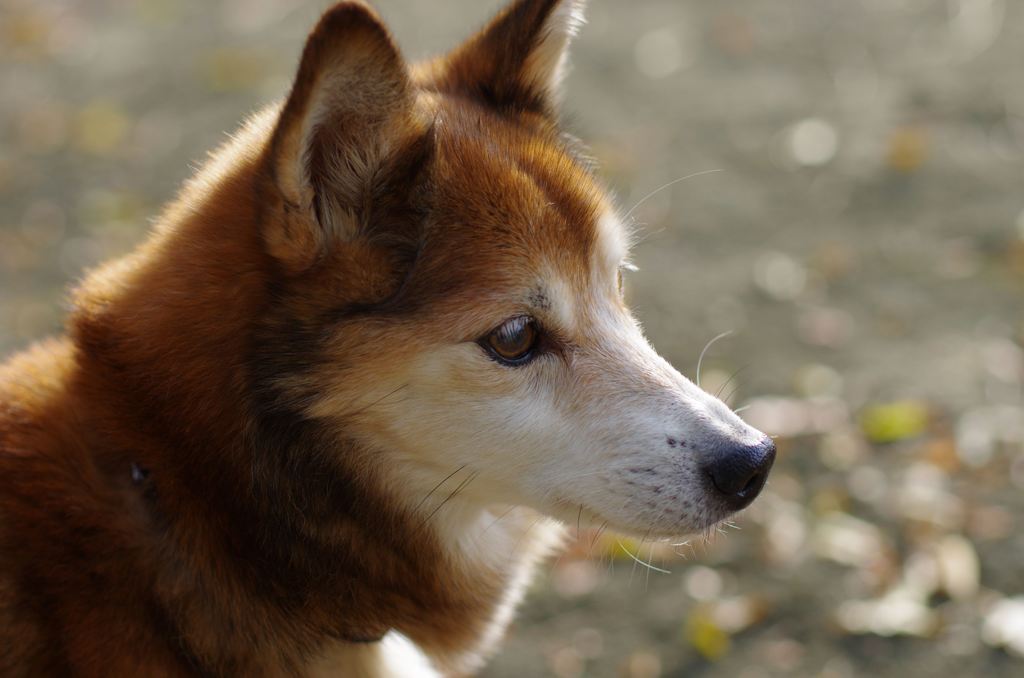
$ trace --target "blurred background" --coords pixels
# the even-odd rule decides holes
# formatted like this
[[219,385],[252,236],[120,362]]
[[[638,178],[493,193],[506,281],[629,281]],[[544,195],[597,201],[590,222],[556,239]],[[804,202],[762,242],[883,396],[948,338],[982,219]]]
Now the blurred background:
[[[721,533],[678,546],[626,540],[581,527],[578,543],[543,571],[504,648],[484,676],[736,676],[1024,676],[1024,3],[1007,0],[590,0],[589,21],[577,43],[565,106],[569,127],[591,144],[605,178],[641,231],[628,293],[655,346],[691,378],[708,340],[727,332],[706,351],[700,379],[778,441],[780,457],[765,495]],[[303,40],[325,3],[281,0],[0,0],[0,353],[8,353],[60,328],[65,290],[86,268],[133,247],[175,188],[244,115],[285,92]],[[376,0],[410,59],[453,46],[499,7],[499,0]]]

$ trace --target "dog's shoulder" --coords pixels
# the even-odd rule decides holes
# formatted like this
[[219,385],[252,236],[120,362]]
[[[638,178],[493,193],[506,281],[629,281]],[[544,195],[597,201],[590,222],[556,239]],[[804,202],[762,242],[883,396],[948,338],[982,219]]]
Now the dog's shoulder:
[[59,672],[60,655],[47,649],[45,629],[35,609],[45,602],[37,599],[28,580],[53,567],[35,547],[47,541],[56,541],[57,536],[41,539],[43,526],[50,522],[43,517],[63,499],[71,501],[71,489],[63,486],[61,468],[68,460],[62,460],[60,435],[65,426],[58,413],[66,397],[66,377],[73,364],[72,349],[67,340],[53,339],[36,344],[0,365],[0,477],[3,481],[0,485],[0,645],[6,649],[0,656],[0,675],[49,674]]
[[39,343],[16,355],[0,366],[0,474],[5,480],[0,486],[0,514],[10,514],[19,499],[39,498],[51,495],[54,490],[34,486],[48,476],[53,481],[59,481],[59,467],[69,463],[79,447],[67,436],[71,429],[68,422],[70,397],[68,382],[75,363],[73,346],[65,339],[51,339]]
[[143,656],[151,667],[175,665],[162,640],[142,622],[148,613],[135,609],[130,603],[144,586],[141,576],[126,565],[125,554],[132,552],[133,516],[125,507],[116,484],[109,484],[97,431],[104,427],[93,418],[96,411],[78,387],[82,358],[71,340],[63,338],[42,341],[0,364],[0,620],[0,676],[56,675],[100,669],[109,676],[126,671],[137,676]]

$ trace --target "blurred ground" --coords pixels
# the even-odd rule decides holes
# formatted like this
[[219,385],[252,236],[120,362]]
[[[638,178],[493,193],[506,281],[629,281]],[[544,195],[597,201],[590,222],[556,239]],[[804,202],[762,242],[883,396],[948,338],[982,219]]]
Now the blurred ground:
[[[590,142],[625,210],[665,183],[696,173],[645,200],[632,213],[641,227],[630,294],[655,346],[691,377],[706,341],[729,330],[706,354],[702,378],[709,391],[721,389],[751,422],[779,436],[780,458],[765,495],[724,534],[676,547],[625,541],[581,529],[580,543],[545,571],[498,659],[485,676],[884,676],[1021,675],[1024,661],[1024,398],[1024,4],[1006,0],[644,0],[631,3],[591,0],[590,22],[578,41],[566,106],[572,128]],[[0,1],[0,351],[6,353],[59,328],[63,291],[85,268],[138,242],[162,202],[244,114],[284,92],[302,41],[322,5],[278,0]],[[454,43],[498,6],[494,0],[377,0],[410,57],[426,56]],[[671,574],[636,565],[624,548]]]

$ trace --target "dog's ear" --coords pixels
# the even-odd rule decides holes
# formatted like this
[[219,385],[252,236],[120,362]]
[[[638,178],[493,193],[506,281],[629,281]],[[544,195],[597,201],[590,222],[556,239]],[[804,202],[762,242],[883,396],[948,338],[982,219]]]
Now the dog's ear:
[[583,22],[584,0],[516,0],[495,17],[486,27],[447,56],[427,65],[426,76],[431,85],[443,91],[474,97],[499,108],[548,114],[552,113],[560,98],[560,85],[566,70],[569,44]]
[[264,225],[268,251],[293,271],[300,271],[312,264],[332,240],[353,238],[368,215],[374,187],[381,180],[380,173],[410,133],[412,96],[408,69],[388,31],[374,11],[359,0],[339,3],[325,13],[307,40],[292,90],[282,109],[269,148],[270,171],[280,198],[280,210]]

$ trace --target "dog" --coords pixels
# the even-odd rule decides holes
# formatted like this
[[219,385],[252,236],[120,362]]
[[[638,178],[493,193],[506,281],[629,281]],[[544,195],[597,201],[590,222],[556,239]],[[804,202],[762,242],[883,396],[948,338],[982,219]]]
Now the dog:
[[183,188],[139,249],[88,274],[74,292],[66,332],[10,358],[0,370],[0,674],[4,676],[401,676],[470,674],[493,654],[536,565],[562,540],[562,523],[584,521],[656,539],[705,529],[749,504],[762,488],[776,453],[772,441],[681,375],[650,347],[622,298],[630,237],[583,151],[559,127],[557,110],[568,45],[583,21],[583,0],[516,0],[458,49],[426,63],[407,64],[378,15],[365,3],[348,0],[326,11],[308,38],[288,97],[251,117]]

